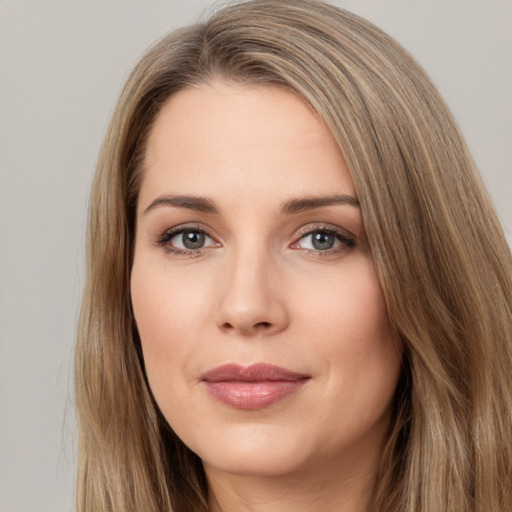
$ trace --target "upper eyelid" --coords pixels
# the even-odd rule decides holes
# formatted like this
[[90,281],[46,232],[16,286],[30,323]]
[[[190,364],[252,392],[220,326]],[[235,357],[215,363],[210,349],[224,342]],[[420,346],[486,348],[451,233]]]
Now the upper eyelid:
[[[338,234],[345,238],[356,240],[356,236],[345,228],[333,224],[322,222],[317,223],[309,223],[296,230],[291,245],[295,244],[302,238],[318,231],[326,231],[334,234]],[[189,230],[196,231],[203,233],[217,243],[220,243],[220,237],[212,233],[213,230],[199,223],[186,223],[175,226],[166,229],[158,235],[158,241],[161,242],[165,236],[168,240],[172,237]]]
[[341,244],[342,248],[331,248],[323,251],[311,249],[304,249],[310,252],[314,252],[323,255],[333,254],[334,252],[338,252],[344,247],[345,249],[352,248],[358,245],[358,240],[356,236],[349,231],[336,225],[329,224],[313,225],[310,224],[303,227],[299,232],[290,246],[292,249],[296,249],[301,240],[311,235],[316,232],[326,232],[336,237]]
[[[162,232],[158,237],[154,243],[157,246],[164,249],[169,253],[173,253],[174,255],[183,257],[188,256],[192,257],[193,255],[197,256],[201,255],[203,251],[218,247],[219,243],[215,238],[208,233],[208,231],[196,225],[184,224],[169,228]],[[170,243],[173,238],[187,231],[200,232],[211,240],[212,244],[197,248],[184,248],[178,247],[171,243]]]
[[169,242],[171,238],[180,234],[186,231],[196,231],[200,232],[204,234],[218,244],[217,238],[211,234],[209,230],[195,223],[190,224],[184,224],[171,227],[166,229],[158,234],[156,240],[157,245],[161,245]]
[[338,233],[348,238],[357,238],[354,234],[345,228],[328,223],[310,223],[298,229],[296,236],[300,237],[319,231],[327,231],[333,233]]
[[185,231],[196,231],[201,232],[211,237],[210,231],[206,228],[198,224],[193,223],[191,224],[183,224],[175,226],[165,229],[162,233],[162,235],[169,234],[177,234],[181,233]]

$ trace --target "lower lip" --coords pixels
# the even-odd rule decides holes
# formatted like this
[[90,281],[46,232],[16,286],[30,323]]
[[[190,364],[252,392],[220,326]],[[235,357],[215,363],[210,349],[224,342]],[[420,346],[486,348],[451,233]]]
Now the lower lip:
[[213,398],[227,405],[238,409],[253,410],[265,408],[297,392],[305,383],[307,379],[289,381],[269,381],[247,382],[237,381],[205,382],[208,391]]

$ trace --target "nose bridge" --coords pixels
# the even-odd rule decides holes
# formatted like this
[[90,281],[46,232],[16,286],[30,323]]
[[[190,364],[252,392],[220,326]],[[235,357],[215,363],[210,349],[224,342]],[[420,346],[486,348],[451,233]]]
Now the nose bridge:
[[252,244],[233,248],[232,252],[226,262],[226,273],[219,305],[219,326],[226,330],[237,331],[245,335],[258,332],[274,333],[284,328],[287,322],[287,316],[283,299],[278,280],[277,260],[270,250],[262,244]]

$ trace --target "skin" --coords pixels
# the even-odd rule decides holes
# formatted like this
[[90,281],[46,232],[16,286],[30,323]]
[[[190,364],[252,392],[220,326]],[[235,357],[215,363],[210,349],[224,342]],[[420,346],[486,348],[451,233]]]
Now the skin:
[[[135,254],[131,280],[132,300],[150,386],[163,415],[188,447],[201,457],[208,480],[210,505],[213,511],[285,512],[290,511],[367,511],[368,497],[389,427],[390,407],[399,374],[401,353],[392,337],[382,293],[374,268],[352,179],[342,154],[330,132],[305,102],[291,92],[268,86],[250,86],[216,82],[182,90],[170,99],[159,114],[149,136],[138,205]],[[205,372],[220,365],[234,362],[245,365],[264,361],[310,377],[298,392],[261,410],[235,409],[211,397],[200,378]],[[354,198],[351,204],[328,204],[283,212],[283,204],[297,199],[342,195]],[[162,198],[179,195],[206,197],[218,212],[201,211],[199,203],[173,204]],[[186,249],[183,234],[166,234],[185,225],[197,242],[199,230],[205,234],[202,248]],[[311,233],[315,231],[329,243],[315,246]]]

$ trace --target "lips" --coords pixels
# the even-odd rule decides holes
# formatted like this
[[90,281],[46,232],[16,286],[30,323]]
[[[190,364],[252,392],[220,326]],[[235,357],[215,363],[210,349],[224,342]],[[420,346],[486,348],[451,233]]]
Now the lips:
[[305,383],[309,380],[310,376],[266,363],[259,363],[248,366],[233,364],[222,365],[206,372],[201,379],[210,395],[215,399],[233,408],[252,410],[265,408],[299,391]]

